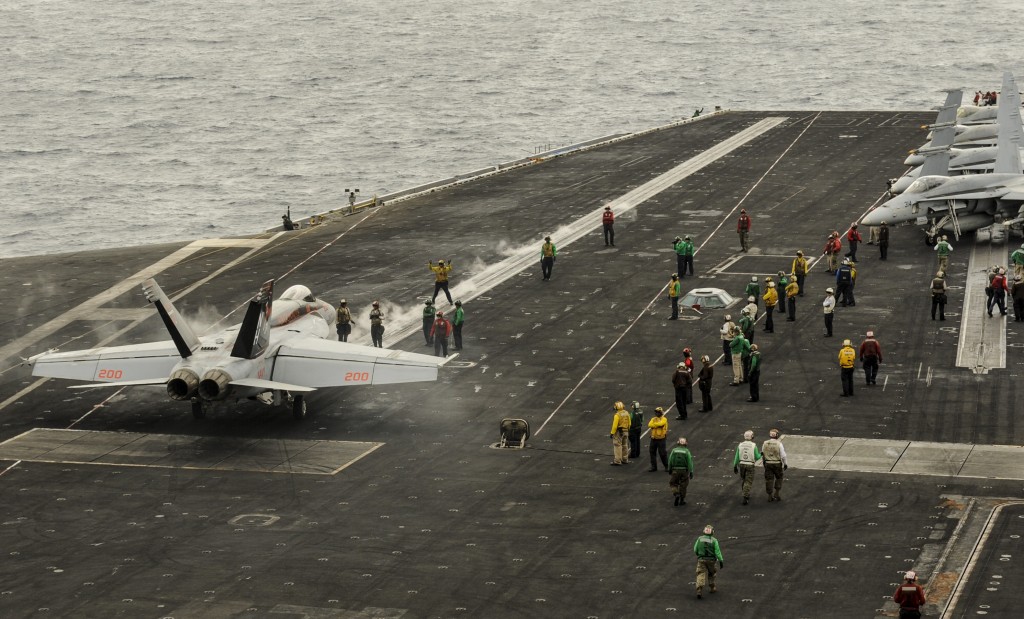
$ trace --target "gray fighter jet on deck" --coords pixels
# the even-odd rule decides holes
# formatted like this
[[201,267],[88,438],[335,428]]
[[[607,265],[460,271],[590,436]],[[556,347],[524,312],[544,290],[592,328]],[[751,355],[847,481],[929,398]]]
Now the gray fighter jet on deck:
[[1019,97],[1013,77],[1005,72],[1003,80],[1003,94],[999,104],[997,124],[1000,130],[996,157],[991,174],[973,174],[954,177],[948,176],[948,150],[934,153],[943,168],[942,175],[922,175],[902,193],[869,212],[861,221],[862,225],[877,226],[884,221],[890,224],[915,222],[925,227],[926,241],[930,243],[942,232],[950,232],[957,236],[998,223],[1018,226],[1024,219],[1024,177],[1022,173],[1020,146],[1023,145]]
[[305,394],[322,387],[388,384],[437,380],[438,370],[449,359],[331,340],[336,311],[330,304],[314,297],[308,287],[301,285],[290,286],[273,304],[273,280],[266,282],[250,301],[242,323],[208,336],[198,337],[152,278],[142,283],[146,297],[155,306],[172,338],[167,341],[65,352],[48,351],[27,359],[36,376],[100,382],[74,387],[111,387],[145,385],[164,385],[170,399],[191,402],[194,417],[203,418],[209,405],[229,399],[249,398],[268,404],[289,403],[297,420],[306,416]]

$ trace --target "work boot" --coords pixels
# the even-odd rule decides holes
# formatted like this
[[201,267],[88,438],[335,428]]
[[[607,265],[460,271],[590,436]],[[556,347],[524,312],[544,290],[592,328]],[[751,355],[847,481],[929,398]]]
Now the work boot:
[[769,494],[768,498],[768,502],[773,502],[774,500],[774,496],[771,494]]
[[777,489],[774,494],[774,497],[775,501],[781,501],[781,498]]
[[742,505],[747,505],[749,500],[748,497],[743,497]]
[[715,584],[711,584],[709,590],[711,594],[715,593],[717,589]]
[[702,597],[702,588],[697,588],[696,591],[696,595],[698,599],[701,599]]
[[674,498],[674,506],[678,506],[680,503],[680,498],[677,494]]

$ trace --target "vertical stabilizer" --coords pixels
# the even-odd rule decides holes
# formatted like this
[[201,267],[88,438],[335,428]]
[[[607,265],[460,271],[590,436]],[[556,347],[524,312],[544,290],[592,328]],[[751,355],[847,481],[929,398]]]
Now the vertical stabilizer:
[[963,89],[951,89],[946,91],[947,95],[945,103],[939,110],[935,124],[937,125],[955,122],[957,111],[961,105],[963,93]]
[[922,149],[918,152],[926,157],[923,164],[922,164],[919,177],[930,176],[948,176],[949,163],[950,157],[950,146],[947,144],[944,146],[926,149]]
[[999,128],[996,158],[993,173],[1007,173],[1020,174],[1022,170],[1019,149],[1022,143],[1022,124],[1020,112],[1020,96],[1014,79],[1011,73],[1004,71],[1002,89],[998,104],[997,123]]
[[250,359],[260,357],[266,350],[269,343],[270,321],[274,279],[262,284],[260,291],[251,299],[231,353],[231,357]]
[[175,308],[172,303],[153,278],[144,281],[142,287],[147,300],[154,304],[172,339],[181,357],[188,358],[200,345],[200,341],[188,324]]

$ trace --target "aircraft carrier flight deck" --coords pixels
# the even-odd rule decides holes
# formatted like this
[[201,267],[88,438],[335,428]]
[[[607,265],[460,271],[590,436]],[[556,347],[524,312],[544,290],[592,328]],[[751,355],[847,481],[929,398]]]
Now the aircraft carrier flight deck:
[[[730,386],[730,368],[716,365],[713,413],[699,413],[699,392],[685,422],[669,411],[669,444],[685,435],[696,463],[685,506],[674,507],[665,472],[649,473],[646,436],[638,461],[610,467],[612,403],[640,401],[649,420],[654,408],[674,405],[671,376],[685,346],[718,360],[723,316],[741,309],[685,309],[671,322],[665,286],[676,267],[673,238],[689,234],[697,246],[694,275],[682,279],[682,290],[716,286],[739,298],[747,281],[789,269],[797,249],[816,260],[830,231],[842,231],[882,200],[887,179],[903,174],[906,152],[922,144],[935,112],[791,112],[723,112],[552,156],[351,214],[331,213],[322,224],[289,232],[3,261],[0,336],[0,548],[0,615],[7,617],[401,618],[466,617],[896,617],[892,594],[907,569],[916,569],[929,598],[925,617],[1019,614],[1014,587],[1024,576],[1024,430],[1017,384],[1024,359],[1021,323],[984,314],[971,275],[1005,259],[1020,238],[1000,230],[952,239],[946,322],[931,321],[929,287],[937,259],[916,226],[893,226],[887,261],[866,242],[858,249],[856,306],[836,308],[834,338],[823,337],[822,298],[835,279],[814,261],[793,323],[777,313],[774,334],[755,329],[762,356],[761,400],[749,403],[746,385]],[[370,302],[380,300],[385,310],[384,347],[427,354],[419,314],[434,288],[428,261],[452,260],[452,294],[465,308],[464,347],[434,382],[318,389],[307,396],[308,418],[296,421],[287,409],[245,400],[215,408],[202,420],[158,387],[70,389],[71,381],[35,378],[20,360],[44,352],[167,340],[167,331],[140,288],[152,276],[199,331],[240,322],[246,301],[270,278],[281,288],[301,283],[332,305],[346,298],[355,318],[352,342],[368,344]],[[743,505],[732,453],[748,428],[759,445],[773,427],[781,430],[790,461],[781,502],[768,502],[758,472],[750,505]],[[857,345],[873,329],[885,353],[876,385],[865,385],[858,363],[854,397],[841,398],[837,353],[847,337]],[[716,594],[694,597],[694,541],[706,524],[714,525],[725,559]],[[533,432],[523,449],[495,449],[502,418],[525,418]],[[551,280],[543,281],[538,258],[545,234],[559,247]],[[735,223],[741,208],[752,216],[751,251],[741,252]],[[609,204],[616,212],[614,248],[602,239],[601,212]]]

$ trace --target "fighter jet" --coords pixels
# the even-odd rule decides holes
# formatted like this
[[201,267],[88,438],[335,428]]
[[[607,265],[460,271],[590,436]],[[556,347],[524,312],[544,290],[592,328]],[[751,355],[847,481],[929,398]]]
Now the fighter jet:
[[999,103],[998,120],[1000,131],[996,157],[991,174],[974,174],[951,177],[947,176],[948,150],[928,154],[945,161],[942,174],[923,174],[902,193],[869,212],[860,222],[866,226],[878,226],[884,221],[893,224],[915,221],[926,227],[926,242],[931,243],[940,232],[947,231],[956,235],[986,227],[998,222],[1008,225],[1017,225],[1024,221],[1024,177],[1022,173],[1020,147],[1023,143],[1019,96],[1012,75],[1005,73],[1003,88],[1004,95]]
[[304,395],[322,387],[373,385],[437,380],[438,370],[448,359],[401,351],[371,347],[330,340],[337,311],[327,302],[317,299],[305,285],[291,286],[273,303],[273,280],[264,283],[249,303],[242,323],[208,336],[198,337],[153,278],[142,283],[145,296],[156,308],[172,340],[67,352],[47,351],[26,360],[36,376],[99,382],[74,387],[164,385],[171,400],[189,401],[195,418],[204,418],[208,407],[231,398],[248,398],[268,404],[290,404],[294,419],[304,419],[307,411]]

